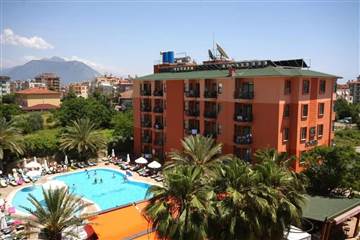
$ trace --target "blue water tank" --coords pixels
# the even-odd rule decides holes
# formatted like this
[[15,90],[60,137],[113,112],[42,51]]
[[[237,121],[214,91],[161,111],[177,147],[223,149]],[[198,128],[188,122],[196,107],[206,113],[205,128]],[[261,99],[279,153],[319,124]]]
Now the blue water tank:
[[162,52],[162,63],[168,63],[169,61],[168,56],[168,52]]
[[168,51],[167,54],[168,59],[168,63],[174,63],[175,62],[174,59],[174,51]]

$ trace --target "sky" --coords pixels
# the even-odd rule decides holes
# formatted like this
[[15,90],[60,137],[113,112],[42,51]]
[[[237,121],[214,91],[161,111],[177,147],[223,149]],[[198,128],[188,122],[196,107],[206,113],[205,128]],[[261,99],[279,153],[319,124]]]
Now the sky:
[[231,0],[218,1],[214,0],[106,0],[0,0],[1,60],[1,67],[6,68],[21,64],[33,59],[56,56],[71,60],[81,60],[103,73],[142,75],[152,73],[153,66],[160,58],[160,51],[173,50],[177,53],[185,52],[199,63],[208,59],[207,50],[213,46],[213,39],[223,47],[231,58],[236,60],[265,59],[277,60],[303,58],[311,65],[311,69],[341,76],[343,81],[354,79],[359,75],[360,69],[360,42],[360,0],[333,0],[321,1],[297,0],[277,1],[255,0],[251,1]]

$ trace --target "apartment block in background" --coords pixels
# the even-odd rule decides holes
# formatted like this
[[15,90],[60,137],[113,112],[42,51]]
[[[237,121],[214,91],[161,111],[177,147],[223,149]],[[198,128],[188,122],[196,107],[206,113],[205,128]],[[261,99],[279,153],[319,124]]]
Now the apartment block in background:
[[89,84],[88,82],[84,82],[82,83],[73,83],[69,85],[69,91],[74,92],[77,97],[82,97],[86,99],[89,95]]
[[199,65],[189,62],[175,62],[161,64],[154,66],[154,74],[141,77],[134,80],[133,98],[134,118],[134,150],[136,154],[155,159],[166,160],[166,154],[175,149],[181,149],[181,141],[185,136],[199,134],[211,137],[223,144],[223,153],[232,153],[250,163],[253,159],[253,154],[257,149],[268,148],[274,148],[281,152],[286,152],[299,158],[293,167],[298,171],[302,169],[300,158],[302,153],[320,145],[330,145],[334,136],[333,129],[333,123],[335,116],[333,109],[337,76],[309,70],[305,62],[301,60],[273,61],[269,60],[259,61],[245,61],[237,62],[221,59],[205,62]]
[[48,89],[53,91],[60,92],[60,79],[56,74],[52,73],[43,73],[35,77],[35,82],[45,84]]
[[10,77],[6,76],[0,76],[0,98],[5,95],[10,94]]
[[350,89],[350,93],[352,97],[353,103],[360,103],[360,76],[358,76],[356,80],[349,81],[347,84],[348,84]]

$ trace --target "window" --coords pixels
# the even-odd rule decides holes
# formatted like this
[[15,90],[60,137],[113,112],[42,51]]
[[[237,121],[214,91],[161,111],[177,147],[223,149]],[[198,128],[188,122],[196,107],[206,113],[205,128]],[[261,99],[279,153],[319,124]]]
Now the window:
[[335,121],[332,121],[332,131],[335,131]]
[[319,103],[318,108],[318,114],[319,116],[323,116],[324,115],[324,111],[325,105],[324,103]]
[[284,128],[283,131],[283,141],[286,142],[289,140],[289,128]]
[[310,86],[310,81],[308,80],[303,80],[303,84],[302,93],[305,94],[309,94]]
[[303,105],[302,106],[302,118],[307,118],[308,116],[308,106],[309,105],[305,104]]
[[290,104],[285,104],[284,107],[284,117],[289,117],[290,115]]
[[320,80],[319,92],[320,94],[324,94],[326,90],[326,81],[324,80]]
[[291,93],[291,81],[289,80],[285,80],[284,90],[284,94],[287,95]]
[[307,127],[303,127],[302,129],[301,127],[300,140],[301,141],[306,141],[307,133]]
[[323,135],[323,124],[319,125],[318,124],[317,130],[317,134],[318,138],[321,138]]
[[219,83],[218,86],[218,94],[221,94],[223,89],[223,87],[222,83]]
[[309,130],[309,136],[312,141],[315,137],[316,133],[316,128],[315,127],[311,127]]

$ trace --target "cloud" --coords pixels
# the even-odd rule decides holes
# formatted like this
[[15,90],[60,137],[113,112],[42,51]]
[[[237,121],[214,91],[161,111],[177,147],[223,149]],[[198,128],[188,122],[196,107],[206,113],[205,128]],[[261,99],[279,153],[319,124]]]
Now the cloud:
[[10,45],[21,46],[29,48],[42,49],[52,49],[55,47],[54,46],[47,42],[42,38],[37,36],[30,37],[26,37],[15,34],[13,30],[8,28],[7,28],[3,30],[3,33],[1,33],[0,38],[1,44],[6,44]]
[[76,56],[73,56],[69,57],[61,57],[63,58],[67,61],[79,61],[84,63],[88,65],[96,70],[101,73],[112,73],[116,74],[119,73],[119,69],[114,67],[109,66],[105,66],[103,65],[90,60],[86,59]]

